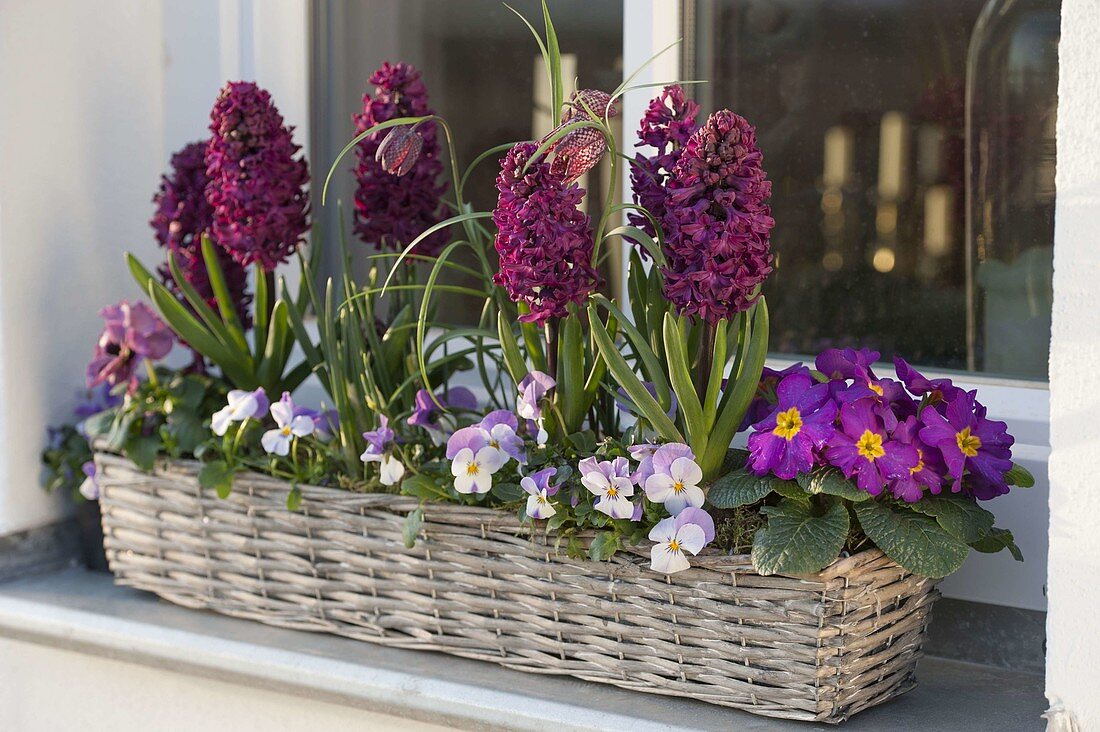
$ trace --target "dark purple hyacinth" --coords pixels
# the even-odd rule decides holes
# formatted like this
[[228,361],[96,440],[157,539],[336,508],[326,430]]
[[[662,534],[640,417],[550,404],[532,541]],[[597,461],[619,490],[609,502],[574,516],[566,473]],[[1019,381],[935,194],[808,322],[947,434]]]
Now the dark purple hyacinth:
[[[209,232],[213,217],[213,208],[206,198],[206,188],[209,182],[204,158],[207,142],[195,142],[187,145],[172,156],[170,172],[162,177],[160,186],[153,199],[156,211],[150,222],[160,245],[175,255],[177,263],[187,283],[191,285],[211,308],[217,311],[217,303],[200,247],[201,235]],[[245,327],[250,326],[249,307],[251,297],[247,292],[247,270],[220,247],[216,247],[218,257],[235,310]],[[180,289],[166,262],[157,270],[165,285],[179,297]]]
[[562,177],[551,172],[549,164],[543,159],[531,163],[524,173],[524,166],[538,146],[528,142],[515,145],[501,162],[501,170],[497,178],[498,202],[493,218],[498,230],[494,245],[500,257],[499,271],[494,277],[494,283],[505,288],[513,301],[525,303],[531,311],[520,320],[544,324],[549,318],[566,316],[568,303],[582,304],[599,283],[599,276],[590,263],[593,245],[589,219],[579,208],[584,190],[575,184],[567,184]]
[[86,387],[91,388],[104,383],[113,387],[127,382],[131,391],[136,388],[138,382],[136,371],[145,359],[158,360],[166,356],[171,349],[175,339],[173,334],[148,306],[140,302],[132,304],[124,300],[116,304],[103,308],[100,314],[104,321],[104,328],[97,342],[93,356],[86,370]]
[[295,157],[301,149],[292,140],[293,128],[285,125],[268,92],[249,82],[229,82],[221,92],[211,113],[211,137],[205,156],[209,178],[206,195],[213,208],[212,238],[242,265],[259,264],[268,272],[285,262],[304,241],[304,235],[308,228],[309,197],[305,187],[309,181],[308,166],[303,157]]
[[[448,217],[442,199],[447,187],[440,179],[443,168],[435,123],[428,122],[415,128],[389,128],[372,133],[358,143],[357,152],[354,233],[364,242],[382,249],[401,250],[424,231]],[[416,117],[434,114],[428,103],[428,95],[419,71],[405,63],[384,63],[368,80],[377,88],[363,97],[363,112],[353,116],[357,135],[380,123],[402,117]],[[428,237],[417,246],[414,253],[429,256],[437,254],[449,240],[448,231],[442,230]],[[390,155],[386,158],[392,172],[388,172],[378,157],[380,147],[389,138]],[[419,146],[416,155],[394,155],[402,151],[402,141],[411,146],[403,150],[410,154],[413,146]],[[409,162],[406,169],[401,162]]]
[[[666,86],[661,94],[651,100],[643,117],[638,132],[638,146],[648,145],[656,150],[650,157],[637,152],[631,168],[631,183],[635,201],[659,221],[664,217],[667,178],[678,160],[683,147],[698,128],[697,116],[700,110],[699,105],[685,97],[684,90],[678,85]],[[652,237],[656,236],[655,230],[648,217],[638,212],[628,213],[628,219],[631,224],[645,231]],[[640,248],[639,253],[646,257],[645,250]]]
[[770,232],[775,223],[767,203],[772,188],[762,167],[762,155],[757,146],[754,128],[743,118],[727,110],[720,110],[692,135],[682,151],[669,179],[662,222],[665,233],[665,295],[681,315],[695,316],[713,324],[749,308],[758,298],[760,285],[771,271]]

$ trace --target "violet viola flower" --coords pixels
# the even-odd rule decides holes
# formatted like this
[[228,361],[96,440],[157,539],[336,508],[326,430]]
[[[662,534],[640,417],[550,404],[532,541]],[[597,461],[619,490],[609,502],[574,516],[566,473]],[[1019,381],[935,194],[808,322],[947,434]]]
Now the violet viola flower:
[[912,445],[917,453],[917,464],[909,468],[908,473],[892,480],[889,487],[895,498],[910,503],[918,501],[923,497],[926,490],[934,494],[940,494],[944,481],[946,468],[939,450],[926,444],[920,439],[919,434],[922,424],[916,416],[908,416],[891,434],[892,438],[905,444]]
[[266,453],[284,456],[289,455],[291,444],[295,438],[303,437],[313,434],[316,426],[314,421],[310,416],[303,414],[296,414],[296,407],[289,392],[284,391],[279,402],[271,404],[270,413],[276,424],[276,429],[266,431],[261,438],[261,445]]
[[665,295],[680,315],[698,317],[712,324],[748,309],[758,298],[761,284],[771,271],[770,232],[775,223],[767,203],[772,188],[762,167],[762,155],[757,146],[754,128],[743,118],[728,110],[720,110],[692,135],[684,147],[668,181],[662,225],[665,231]]
[[771,414],[753,426],[754,432],[748,439],[749,458],[748,467],[758,475],[773,474],[785,480],[792,480],[800,473],[809,472],[813,466],[815,455],[833,435],[837,407],[829,398],[828,384],[815,384],[812,378],[799,372],[783,378],[777,389],[778,405]]
[[701,508],[705,500],[705,495],[699,486],[703,477],[701,469],[693,459],[686,457],[678,457],[669,464],[668,473],[655,471],[653,475],[648,477],[644,486],[645,496],[654,503],[662,503],[670,515],[676,516],[688,507]]
[[390,450],[395,440],[395,433],[388,425],[388,417],[384,415],[379,415],[379,427],[374,430],[362,433],[367,446],[360,458],[364,463],[378,462],[380,471],[380,481],[383,485],[390,486],[398,484],[405,474],[405,467],[397,457],[392,454]]
[[906,476],[918,462],[917,450],[912,446],[889,438],[886,428],[873,400],[863,399],[842,406],[840,412],[840,427],[827,442],[826,457],[830,464],[840,469],[848,479],[856,475],[857,487],[873,495],[879,495],[888,481]]
[[[646,210],[659,222],[664,215],[667,179],[679,158],[681,150],[698,127],[697,116],[700,110],[699,105],[685,97],[684,90],[678,85],[665,86],[661,94],[650,101],[638,131],[638,147],[648,145],[656,150],[650,157],[637,152],[631,168],[631,182],[634,202]],[[656,233],[650,218],[639,212],[628,213],[629,222],[655,238]],[[638,247],[639,254],[644,258],[649,258],[644,248]]]
[[522,322],[533,322],[543,326],[548,319],[566,316],[568,304],[582,305],[601,280],[591,261],[593,244],[589,218],[579,208],[584,193],[580,187],[553,173],[545,159],[531,160],[538,146],[528,142],[515,145],[502,161],[496,184],[499,194],[493,217],[497,230],[494,245],[500,259],[499,270],[493,277],[494,284],[505,288],[511,301],[525,304],[531,311],[519,317]]
[[81,469],[85,477],[79,488],[80,494],[87,500],[91,501],[98,500],[100,496],[100,487],[97,481],[97,473],[94,461],[88,461],[82,464]]
[[491,489],[492,477],[504,464],[503,453],[490,445],[486,431],[476,426],[461,429],[455,432],[448,441],[446,452],[447,458],[453,461],[451,467],[456,492],[465,494],[483,494]]
[[[413,129],[409,126],[379,130],[367,136],[357,146],[354,232],[363,242],[380,249],[401,250],[423,232],[448,217],[442,197],[448,188],[441,178],[443,167],[435,122],[426,122]],[[419,117],[433,114],[426,88],[417,69],[406,63],[385,63],[368,78],[375,90],[364,95],[362,112],[353,116],[357,135],[383,122],[403,117]],[[432,256],[437,255],[449,240],[449,232],[442,230],[423,239],[414,250],[414,254]]]
[[959,393],[947,403],[944,415],[933,409],[923,409],[920,416],[924,426],[919,433],[922,441],[939,449],[947,466],[947,474],[952,480],[952,492],[960,492],[965,474],[968,491],[978,499],[987,500],[1010,491],[1003,475],[1012,467],[1011,450],[1014,440],[1007,432],[1007,423],[986,419],[986,407],[975,401],[976,391]]
[[596,497],[594,509],[614,519],[631,519],[636,509],[630,499],[634,492],[634,486],[629,477],[630,471],[628,461],[620,456],[610,461],[599,461],[594,456],[579,461],[578,468],[581,474],[581,484]]
[[542,418],[541,402],[548,392],[556,386],[556,381],[549,375],[537,370],[529,373],[523,378],[518,386],[519,390],[519,396],[517,402],[516,412],[521,418],[529,420],[538,420]]
[[308,227],[309,197],[305,187],[309,182],[308,166],[303,157],[295,157],[301,149],[292,139],[293,128],[285,125],[268,92],[251,82],[230,82],[221,91],[211,113],[211,139],[204,154],[210,179],[205,195],[213,208],[212,239],[244,266],[257,263],[268,271],[285,262],[303,241]]
[[651,551],[651,569],[664,574],[671,574],[690,568],[690,563],[685,555],[686,551],[696,556],[715,536],[715,529],[713,520],[707,512],[697,508],[687,508],[674,517],[666,518],[653,527],[648,536],[650,540],[656,542]]
[[431,393],[425,389],[420,389],[414,397],[414,411],[407,420],[408,425],[424,428],[429,433],[437,444],[442,441],[444,426],[441,422],[443,411],[439,405],[449,409],[458,409],[471,411],[477,409],[477,400],[473,392],[464,387],[450,387],[444,395],[437,395],[434,400]]
[[556,474],[556,467],[547,467],[522,478],[519,485],[528,495],[526,510],[528,516],[535,519],[548,519],[556,513],[556,509],[549,499],[558,492],[559,486],[553,486],[549,484],[550,478]]
[[641,444],[639,445],[631,445],[627,449],[632,458],[639,463],[637,467],[630,477],[632,482],[640,486],[644,486],[647,479],[654,474],[653,457],[661,445],[653,444]]
[[215,435],[224,436],[232,422],[239,422],[254,418],[259,420],[269,407],[269,400],[263,388],[261,387],[253,391],[231,390],[227,396],[227,405],[212,416],[211,421],[211,428]]
[[99,312],[104,321],[104,328],[97,342],[92,359],[86,368],[86,387],[91,388],[104,383],[113,387],[128,382],[131,392],[137,387],[136,369],[147,359],[154,361],[165,357],[171,349],[175,339],[173,334],[148,306],[141,302],[133,303],[124,300],[116,304],[104,308]]
[[494,410],[488,414],[477,426],[488,434],[488,445],[501,452],[501,457],[505,463],[509,459],[515,459],[521,466],[527,463],[527,457],[523,445],[523,439],[517,435],[519,424],[515,414],[507,410]]

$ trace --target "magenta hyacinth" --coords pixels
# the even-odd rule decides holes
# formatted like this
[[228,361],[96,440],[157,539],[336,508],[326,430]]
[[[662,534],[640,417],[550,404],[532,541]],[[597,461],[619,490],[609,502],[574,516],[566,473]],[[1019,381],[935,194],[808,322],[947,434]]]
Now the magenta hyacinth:
[[[655,149],[654,154],[647,156],[637,152],[631,168],[631,183],[635,201],[659,221],[664,217],[667,179],[679,158],[683,147],[698,128],[697,116],[699,112],[699,105],[686,98],[683,89],[678,85],[671,85],[664,88],[661,94],[651,100],[643,117],[638,132],[638,146],[648,145]],[[652,237],[657,236],[650,219],[638,211],[627,214],[631,224],[645,231]],[[638,250],[645,257],[645,249]]]
[[[401,250],[427,229],[445,219],[447,215],[442,199],[447,187],[440,179],[443,168],[435,123],[425,122],[414,129],[403,127],[382,129],[364,138],[357,146],[354,232],[364,242],[382,249]],[[411,65],[385,63],[368,78],[375,90],[363,96],[363,112],[353,116],[357,135],[380,123],[403,117],[417,117],[433,114],[420,72]],[[448,231],[442,230],[431,235],[418,244],[414,253],[427,256],[437,255],[449,239]],[[415,155],[392,156],[402,140],[409,146],[405,151],[411,153],[413,147],[419,147]],[[380,148],[388,137],[391,150],[385,161],[377,160]]]
[[141,302],[133,303],[124,300],[116,304],[103,308],[100,314],[104,321],[104,328],[97,342],[93,356],[86,370],[86,387],[91,388],[105,383],[113,387],[127,382],[131,391],[138,385],[136,370],[145,359],[158,360],[166,356],[175,342],[174,335],[147,305]]
[[770,232],[775,223],[767,203],[771,190],[756,142],[755,130],[745,119],[726,109],[716,112],[691,136],[681,153],[668,182],[663,225],[665,232],[665,295],[681,315],[695,316],[713,324],[749,308],[758,297],[760,285],[771,271]]
[[519,320],[544,324],[549,318],[566,316],[569,303],[582,304],[599,283],[599,275],[591,264],[593,244],[589,218],[578,209],[584,190],[575,184],[567,184],[562,177],[551,172],[549,164],[543,159],[532,161],[525,173],[524,167],[538,146],[528,142],[515,145],[501,162],[501,170],[497,178],[498,202],[492,218],[498,229],[494,245],[500,257],[499,271],[494,277],[494,283],[505,287],[512,301],[525,303],[531,311]]
[[205,194],[213,209],[212,238],[242,265],[259,264],[268,272],[285,262],[304,241],[304,235],[308,228],[309,197],[305,187],[309,181],[308,165],[302,156],[295,158],[301,148],[292,139],[293,128],[285,125],[268,92],[251,82],[230,82],[222,90],[211,113],[211,139],[204,155],[210,180]]
[[[205,191],[209,181],[204,158],[207,142],[192,142],[171,156],[170,172],[162,177],[160,186],[153,199],[157,209],[150,222],[159,243],[174,255],[185,280],[193,287],[208,305],[216,311],[217,303],[200,247],[201,235],[209,233],[213,217],[213,208],[207,200]],[[219,260],[234,307],[243,324],[248,327],[250,323],[248,307],[252,297],[247,293],[247,271],[221,247],[216,247]],[[164,284],[179,297],[180,289],[165,262],[158,271]]]

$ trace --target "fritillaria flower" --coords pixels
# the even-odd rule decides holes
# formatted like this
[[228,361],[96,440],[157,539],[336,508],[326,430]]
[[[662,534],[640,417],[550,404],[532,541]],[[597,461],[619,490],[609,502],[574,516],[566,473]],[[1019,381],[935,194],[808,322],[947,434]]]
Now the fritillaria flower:
[[526,512],[529,517],[540,520],[547,519],[556,513],[556,509],[549,499],[558,492],[558,486],[549,485],[550,478],[556,474],[556,467],[547,467],[522,478],[519,485],[528,495]]
[[713,520],[708,513],[698,508],[688,507],[673,517],[666,518],[653,527],[648,536],[650,540],[656,542],[651,551],[651,568],[659,573],[671,574],[690,568],[690,563],[685,554],[697,555],[705,545],[714,539],[715,529]]
[[836,417],[837,407],[829,398],[829,384],[817,384],[807,375],[797,372],[781,380],[776,391],[778,402],[771,414],[753,426],[755,431],[749,438],[748,447],[750,454],[748,464],[751,470],[758,475],[773,474],[785,480],[794,479],[798,473],[808,472],[813,466],[815,452],[821,449],[834,433],[833,423]]
[[147,359],[154,361],[165,357],[171,349],[175,339],[173,334],[148,306],[140,302],[133,304],[125,300],[99,311],[104,321],[104,328],[97,342],[92,359],[86,368],[86,387],[91,388],[104,383],[113,387],[127,382],[131,391],[137,387],[136,369]]
[[302,414],[295,415],[296,408],[289,392],[284,392],[281,400],[270,405],[270,413],[276,424],[276,429],[270,430],[264,433],[261,438],[261,444],[266,453],[281,456],[285,456],[289,454],[293,439],[307,436],[313,433],[316,427],[313,419],[309,416]]
[[594,456],[582,460],[578,463],[582,485],[597,497],[594,506],[596,510],[615,519],[630,519],[634,514],[635,507],[630,499],[634,492],[634,485],[630,479],[629,463],[625,458],[619,457],[609,461],[598,461]]
[[705,500],[705,495],[699,486],[703,477],[702,470],[694,460],[686,457],[678,457],[671,464],[667,473],[656,472],[646,480],[644,487],[646,498],[656,503],[662,503],[671,515],[675,516],[688,507],[701,508]]
[[391,448],[395,441],[395,433],[388,425],[388,416],[380,415],[378,428],[362,434],[368,446],[359,458],[365,463],[378,462],[380,470],[380,481],[383,485],[390,486],[398,484],[405,474],[405,467],[401,461],[392,454]]
[[211,419],[211,428],[215,435],[224,436],[233,422],[240,422],[253,418],[259,419],[262,414],[268,410],[269,402],[264,390],[261,386],[254,391],[238,390],[231,390],[227,396],[227,405],[213,415]]
[[[587,126],[572,130],[551,145],[547,152],[553,155],[550,165],[550,173],[561,177],[567,183],[574,182],[598,164],[608,149],[606,138],[600,130]],[[606,113],[608,118],[616,116],[618,111],[611,101],[611,95],[599,90],[586,89],[576,91],[564,108],[560,125],[548,134],[544,140],[548,139],[568,124],[583,120],[601,121]]]
[[917,450],[912,446],[890,438],[874,401],[870,399],[862,399],[845,405],[840,410],[840,429],[836,431],[827,443],[826,456],[830,464],[840,468],[847,478],[856,477],[857,487],[873,495],[880,495],[888,481],[906,476],[919,462]]
[[418,159],[424,144],[423,137],[410,126],[406,125],[393,128],[378,147],[375,158],[384,171],[392,175],[403,176],[409,173]]
[[952,479],[952,492],[959,492],[965,473],[969,490],[976,498],[987,500],[1008,492],[1008,486],[1003,475],[1012,468],[1011,449],[1015,439],[1007,433],[1007,423],[987,419],[985,407],[976,401],[976,391],[959,393],[948,402],[942,415],[934,409],[923,409],[920,416],[924,426],[919,435],[922,441],[939,449],[946,464],[948,476]]

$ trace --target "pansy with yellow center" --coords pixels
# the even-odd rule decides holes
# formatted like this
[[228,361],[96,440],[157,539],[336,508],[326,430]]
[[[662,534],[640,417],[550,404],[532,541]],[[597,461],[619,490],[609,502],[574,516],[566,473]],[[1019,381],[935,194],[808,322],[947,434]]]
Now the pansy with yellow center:
[[754,433],[749,437],[748,446],[750,454],[748,465],[755,474],[764,475],[770,473],[784,479],[793,479],[799,472],[808,472],[814,465],[814,451],[820,449],[834,432],[834,423],[837,407],[829,397],[829,384],[816,384],[808,374],[796,373],[786,377],[780,382],[776,391],[778,403],[770,415],[753,426]]
[[636,508],[630,499],[634,492],[634,485],[629,476],[631,472],[627,458],[618,457],[610,461],[600,461],[593,456],[580,461],[578,465],[582,485],[597,497],[593,507],[598,511],[616,519],[632,519]]
[[289,394],[284,392],[281,400],[270,405],[270,413],[276,424],[276,429],[266,431],[261,438],[261,445],[267,453],[282,456],[288,455],[294,438],[307,436],[313,433],[316,425],[314,420],[309,416],[302,414],[295,416],[295,406]]
[[656,543],[651,550],[651,569],[667,575],[689,568],[690,564],[684,552],[696,555],[708,543],[714,539],[715,531],[713,519],[702,509],[690,507],[680,512],[677,516],[667,518],[658,523],[649,533],[649,539]]
[[672,462],[668,472],[656,472],[647,479],[644,486],[645,494],[650,501],[663,504],[670,514],[675,516],[689,506],[699,508],[703,506],[706,497],[699,485],[702,481],[703,475],[701,468],[695,461],[687,457],[678,457]]
[[857,486],[873,495],[879,495],[889,482],[910,475],[910,469],[918,464],[919,458],[916,448],[890,438],[879,410],[889,408],[868,397],[844,405],[840,411],[840,428],[828,442],[826,457],[830,464],[838,468],[849,478],[855,477]]

